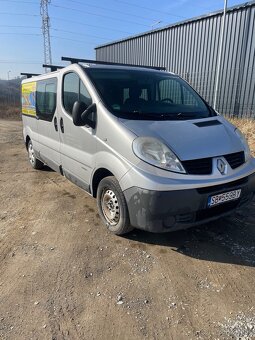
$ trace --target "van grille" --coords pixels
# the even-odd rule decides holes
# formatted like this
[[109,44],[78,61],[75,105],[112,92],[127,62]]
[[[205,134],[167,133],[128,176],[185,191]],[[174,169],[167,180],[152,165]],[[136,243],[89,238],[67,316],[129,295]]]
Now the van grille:
[[245,163],[245,156],[243,150],[242,152],[232,153],[233,154],[224,155],[224,157],[227,161],[231,167],[233,169],[234,169],[240,166]]
[[190,174],[202,175],[211,174],[212,172],[212,158],[204,158],[202,159],[190,160],[186,161],[182,161],[182,163],[187,173]]
[[[198,159],[192,160],[182,161],[182,163],[187,173],[187,174],[198,175],[208,175],[212,173],[212,158],[201,158],[203,159]],[[227,161],[233,170],[245,163],[245,156],[243,151],[241,152],[233,153],[225,155],[218,157],[224,157]]]

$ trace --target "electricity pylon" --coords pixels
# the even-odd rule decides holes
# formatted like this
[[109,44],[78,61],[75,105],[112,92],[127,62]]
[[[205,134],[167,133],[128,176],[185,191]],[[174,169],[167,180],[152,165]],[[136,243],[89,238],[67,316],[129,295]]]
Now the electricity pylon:
[[44,42],[44,64],[52,64],[51,46],[50,37],[50,19],[48,13],[48,4],[52,1],[50,0],[41,0],[40,5],[40,12],[42,19],[42,30]]

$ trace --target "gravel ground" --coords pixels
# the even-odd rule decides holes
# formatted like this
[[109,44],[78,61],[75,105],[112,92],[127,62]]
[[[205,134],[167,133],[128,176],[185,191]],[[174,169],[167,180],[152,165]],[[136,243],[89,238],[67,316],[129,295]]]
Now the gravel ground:
[[124,238],[111,235],[102,225],[98,216],[95,200],[56,173],[47,168],[42,171],[34,171],[28,164],[26,152],[22,142],[20,122],[0,120],[0,335],[0,339],[145,339],[255,339],[255,208],[255,203],[232,216],[200,227],[174,233],[156,235],[136,230]]

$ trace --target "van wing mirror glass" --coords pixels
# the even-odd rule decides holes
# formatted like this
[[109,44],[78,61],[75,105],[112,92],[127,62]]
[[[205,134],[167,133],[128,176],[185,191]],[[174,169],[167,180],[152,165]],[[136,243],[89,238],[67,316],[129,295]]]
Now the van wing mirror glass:
[[75,100],[72,111],[73,122],[75,126],[84,126],[85,124],[82,119],[82,115],[86,110],[88,108],[86,104],[84,102],[76,101]]
[[83,125],[86,125],[94,129],[96,127],[97,115],[97,108],[95,103],[94,103],[90,105],[89,105],[85,111],[81,114],[81,120],[83,121]]

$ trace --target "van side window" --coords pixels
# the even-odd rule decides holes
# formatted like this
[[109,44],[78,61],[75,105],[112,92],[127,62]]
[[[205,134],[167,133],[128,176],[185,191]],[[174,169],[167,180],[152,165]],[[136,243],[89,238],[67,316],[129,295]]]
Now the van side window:
[[81,80],[80,81],[80,86],[79,101],[83,102],[88,106],[92,104],[92,99],[89,94],[86,88]]
[[56,78],[52,78],[50,79],[39,81],[37,82],[36,95],[36,113],[39,118],[43,120],[52,121],[56,108],[56,96],[57,80]]
[[63,84],[63,105],[66,111],[71,115],[72,115],[72,111],[73,107],[75,101],[80,101],[84,103],[88,106],[92,104],[92,100],[85,86],[82,82],[78,75],[76,73],[70,72],[71,73],[67,73],[64,77]]

